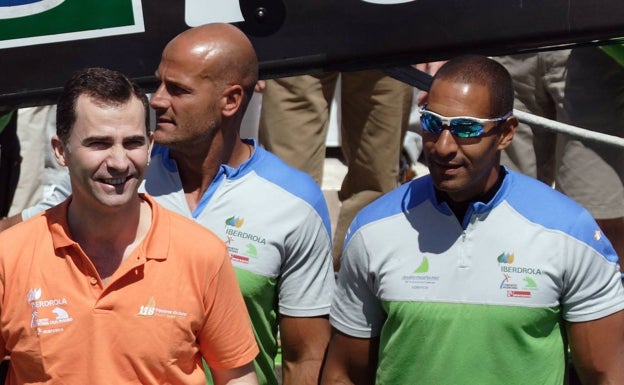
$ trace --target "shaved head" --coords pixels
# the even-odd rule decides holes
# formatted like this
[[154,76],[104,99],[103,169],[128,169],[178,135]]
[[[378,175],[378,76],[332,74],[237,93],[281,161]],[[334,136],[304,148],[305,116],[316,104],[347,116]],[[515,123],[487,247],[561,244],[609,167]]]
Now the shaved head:
[[444,80],[455,83],[474,84],[485,86],[489,91],[491,103],[489,113],[489,117],[496,117],[504,115],[513,109],[514,93],[512,78],[506,68],[497,62],[484,56],[476,55],[466,55],[453,58],[441,67],[434,77],[432,84],[439,80]]
[[163,56],[176,52],[175,57],[186,57],[189,61],[193,61],[198,75],[223,86],[239,84],[245,91],[245,108],[252,95],[254,87],[258,79],[258,61],[253,46],[245,34],[237,28],[229,24],[221,23],[203,25],[189,29],[181,33],[168,43],[163,52]]

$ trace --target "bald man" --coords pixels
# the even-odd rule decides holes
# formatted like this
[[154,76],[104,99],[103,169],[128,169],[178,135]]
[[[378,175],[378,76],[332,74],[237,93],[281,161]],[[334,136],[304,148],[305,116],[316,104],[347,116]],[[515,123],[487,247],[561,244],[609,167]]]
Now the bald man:
[[239,132],[241,122],[257,81],[257,59],[252,45],[242,32],[229,24],[211,24],[187,30],[173,39],[165,48],[156,74],[161,83],[150,101],[157,114],[153,158],[146,177],[145,190],[166,207],[190,217],[217,233],[227,243],[261,351],[256,360],[257,373],[262,384],[277,384],[273,363],[277,352],[277,330],[279,324],[283,354],[283,384],[316,384],[330,331],[327,317],[334,283],[331,253],[330,223],[328,211],[321,189],[308,175],[289,166],[257,145],[253,139],[240,139]]
[[[163,50],[162,59],[156,73],[161,83],[149,101],[157,117],[151,161],[141,191],[150,194],[163,206],[190,218],[216,233],[227,244],[260,349],[254,365],[261,384],[278,384],[274,366],[278,343],[278,326],[281,334],[283,385],[317,384],[321,365],[330,334],[328,315],[334,284],[332,261],[329,213],[321,190],[310,176],[287,165],[278,158],[257,145],[254,139],[241,139],[239,132],[243,116],[257,82],[258,64],[252,44],[241,31],[228,24],[210,24],[187,30],[171,40]],[[35,210],[27,210],[16,221],[24,219]],[[51,197],[59,199],[65,189],[61,189]],[[41,208],[56,202],[42,202]]]

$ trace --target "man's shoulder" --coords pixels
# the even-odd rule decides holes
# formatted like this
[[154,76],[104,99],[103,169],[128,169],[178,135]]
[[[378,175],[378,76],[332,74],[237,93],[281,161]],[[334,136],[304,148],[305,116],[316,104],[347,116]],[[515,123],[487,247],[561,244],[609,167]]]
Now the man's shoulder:
[[253,171],[260,177],[291,194],[311,203],[316,201],[323,196],[321,188],[310,175],[289,165],[277,156],[259,147],[255,150],[259,152],[258,160],[253,164]]
[[0,233],[0,243],[3,247],[9,244],[22,242],[23,239],[31,239],[49,231],[48,223],[43,212],[38,214],[5,230]]
[[423,203],[431,200],[433,189],[430,175],[426,175],[399,186],[395,189],[383,195],[366,206],[357,214],[356,218],[359,226],[397,215],[401,215],[417,207]]
[[589,211],[573,200],[555,189],[533,178],[518,173],[510,172],[512,179],[504,198],[514,211],[530,222],[550,230],[556,230],[587,243],[593,243],[592,238],[599,228]]
[[369,210],[378,210],[382,208],[389,209],[396,211],[404,211],[415,207],[426,201],[431,201],[433,198],[433,185],[430,175],[425,175],[409,182],[405,183],[386,193],[371,203]]
[[6,267],[11,266],[15,269],[30,266],[30,263],[25,261],[26,256],[41,256],[47,251],[53,252],[54,246],[52,231],[50,227],[53,220],[49,217],[49,211],[55,211],[59,209],[55,207],[44,213],[40,213],[1,232],[0,233],[0,263]]
[[540,213],[556,211],[560,211],[561,216],[571,215],[576,217],[586,211],[582,206],[564,194],[536,179],[513,171],[508,171],[511,181],[508,187],[506,198],[514,207],[521,211],[534,216],[541,217]]
[[255,149],[260,154],[258,161],[254,166],[254,171],[260,175],[285,185],[292,185],[296,184],[288,182],[294,178],[297,183],[319,187],[310,175],[288,164],[276,155],[260,147]]

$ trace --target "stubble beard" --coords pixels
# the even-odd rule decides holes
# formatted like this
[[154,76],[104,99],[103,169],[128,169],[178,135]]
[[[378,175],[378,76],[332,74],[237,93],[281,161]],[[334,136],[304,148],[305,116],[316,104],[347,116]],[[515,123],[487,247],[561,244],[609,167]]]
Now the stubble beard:
[[[204,148],[209,148],[215,137],[218,130],[216,122],[212,121],[208,124],[208,128],[203,130],[199,133],[185,137],[168,137],[166,134],[164,138],[158,135],[154,135],[154,143],[168,148],[173,152],[185,154],[188,154]],[[178,130],[183,131],[187,129],[182,129],[178,127]]]

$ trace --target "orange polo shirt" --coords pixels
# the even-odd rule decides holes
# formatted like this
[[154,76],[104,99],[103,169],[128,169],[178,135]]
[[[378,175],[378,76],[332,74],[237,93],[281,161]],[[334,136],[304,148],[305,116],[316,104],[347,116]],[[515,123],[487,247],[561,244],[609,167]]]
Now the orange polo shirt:
[[147,196],[142,196],[152,207],[152,222],[149,232],[142,242],[122,264],[104,287],[91,261],[71,238],[67,223],[68,200],[40,215],[0,233],[0,354],[10,354],[12,364],[6,384],[35,383],[92,384],[206,384],[201,361],[202,355],[209,365],[216,368],[235,368],[251,362],[258,352],[249,319],[225,245],[212,232],[179,215],[165,209]]

